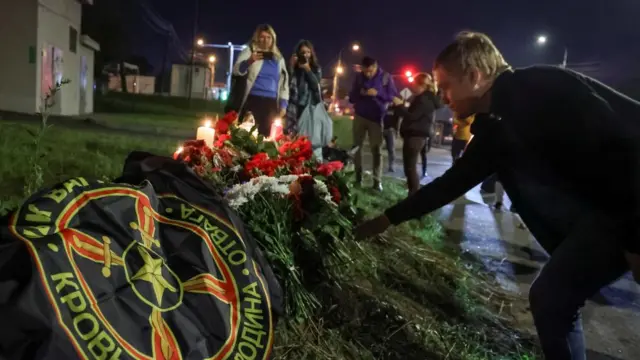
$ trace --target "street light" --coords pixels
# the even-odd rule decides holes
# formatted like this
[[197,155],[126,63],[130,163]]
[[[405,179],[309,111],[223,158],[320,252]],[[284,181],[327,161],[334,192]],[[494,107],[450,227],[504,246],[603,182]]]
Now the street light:
[[[543,35],[539,35],[536,41],[537,45],[541,46],[545,46],[546,45],[548,40],[547,36]],[[568,51],[567,47],[565,45],[564,49],[563,60],[560,66],[565,69],[567,65]]]
[[[342,48],[338,54],[338,63],[335,70],[333,82],[333,93],[332,98],[333,102],[332,107],[337,109],[337,103],[338,99],[337,96],[339,83],[338,85],[338,76],[344,74],[344,68],[342,62],[342,55],[344,48]],[[351,48],[352,52],[356,52],[360,51],[361,47],[358,43],[352,43]]]
[[204,44],[204,40],[201,38],[197,40],[197,45],[199,46],[203,46]]
[[216,61],[216,57],[214,55],[210,55],[212,56],[209,56],[209,61],[210,63],[214,63]]

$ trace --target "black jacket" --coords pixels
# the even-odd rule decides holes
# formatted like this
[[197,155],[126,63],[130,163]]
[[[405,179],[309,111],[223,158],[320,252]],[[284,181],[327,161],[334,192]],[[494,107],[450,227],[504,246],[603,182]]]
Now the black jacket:
[[549,66],[537,66],[503,73],[496,80],[491,91],[492,100],[489,114],[477,114],[471,130],[474,135],[463,156],[444,174],[419,190],[416,194],[387,210],[386,215],[393,224],[420,217],[453,201],[495,172],[535,238],[559,242],[570,234],[573,225],[587,217],[598,213],[598,218],[612,223],[624,234],[615,237],[627,240],[626,249],[640,253],[640,103],[595,80],[570,70]]
[[428,137],[430,136],[436,110],[442,107],[440,97],[428,91],[426,91],[413,98],[409,107],[399,106],[394,108],[397,114],[403,118],[400,128],[400,134],[404,137]]

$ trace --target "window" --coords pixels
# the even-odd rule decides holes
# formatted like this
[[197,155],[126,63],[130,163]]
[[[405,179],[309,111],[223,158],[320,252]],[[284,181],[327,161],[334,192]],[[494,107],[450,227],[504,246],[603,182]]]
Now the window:
[[77,51],[78,37],[78,31],[74,28],[70,26],[69,29],[69,48],[72,53],[76,53]]

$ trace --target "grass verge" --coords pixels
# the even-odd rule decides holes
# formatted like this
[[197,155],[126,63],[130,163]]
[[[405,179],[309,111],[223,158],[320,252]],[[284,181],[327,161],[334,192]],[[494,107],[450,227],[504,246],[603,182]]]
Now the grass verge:
[[[444,243],[442,230],[434,219],[428,217],[392,229],[376,241],[349,244],[351,262],[344,265],[339,287],[320,286],[315,290],[324,307],[318,316],[296,325],[280,324],[276,334],[275,355],[277,359],[438,359],[464,360],[495,359],[533,359],[538,350],[531,340],[517,330],[509,309],[525,301],[504,292],[488,277],[481,276],[474,265],[461,262],[454,249],[447,249]],[[48,130],[41,144],[43,157],[38,160],[43,172],[40,186],[48,186],[70,177],[79,176],[107,179],[119,176],[126,157],[131,150],[142,150],[169,155],[178,145],[175,140],[156,137],[125,136],[53,127]],[[15,207],[24,197],[24,184],[29,181],[31,140],[28,130],[35,130],[35,125],[0,123],[0,154],[3,160],[0,166],[0,209]],[[385,207],[407,195],[403,183],[387,180],[382,194],[359,190],[357,205],[370,215],[375,215]]]

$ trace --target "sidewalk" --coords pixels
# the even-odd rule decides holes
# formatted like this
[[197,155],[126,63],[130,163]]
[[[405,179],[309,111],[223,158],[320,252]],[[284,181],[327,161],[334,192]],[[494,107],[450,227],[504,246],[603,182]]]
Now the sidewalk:
[[[520,228],[521,220],[517,215],[507,211],[497,212],[487,205],[494,202],[493,196],[481,196],[478,186],[460,198],[435,213],[445,228],[449,236],[449,241],[459,246],[463,252],[480,260],[488,270],[492,271],[503,287],[526,296],[536,275],[547,260],[547,256],[526,228]],[[585,333],[589,350],[588,360],[630,360],[640,358],[640,287],[628,275],[603,290],[588,302],[583,314]],[[428,182],[444,173],[452,165],[449,151],[445,149],[432,149],[428,155]],[[395,177],[404,179],[401,168],[401,159],[398,159]],[[522,321],[534,328],[529,314],[522,314]],[[365,153],[365,161],[370,164],[370,153]],[[505,209],[510,209],[510,201],[505,199]]]

